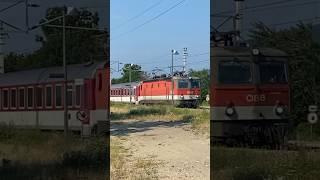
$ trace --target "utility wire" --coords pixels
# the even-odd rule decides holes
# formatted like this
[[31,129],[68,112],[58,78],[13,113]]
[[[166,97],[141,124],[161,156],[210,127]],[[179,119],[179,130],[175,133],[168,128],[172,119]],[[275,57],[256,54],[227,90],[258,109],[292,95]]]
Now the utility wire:
[[25,1],[21,0],[19,1],[18,1],[15,3],[4,8],[0,10],[0,13],[5,11]]
[[132,17],[127,20],[119,25],[111,29],[112,30],[117,29],[128,23],[129,23],[134,20],[140,17],[154,8],[161,4],[164,0],[161,0],[157,2],[143,11]]
[[247,11],[245,12],[260,12],[264,10],[268,10],[270,9],[272,10],[276,8],[286,8],[299,7],[309,5],[315,4],[319,4],[320,2],[319,0],[315,1],[313,1],[301,3],[290,5],[285,5],[272,7],[257,9],[255,9]]
[[180,1],[169,8],[156,16],[137,26],[130,30],[124,33],[120,34],[121,35],[114,37],[117,38],[122,37],[122,36],[135,31],[145,25],[152,22],[153,21],[164,15],[173,9],[177,7],[182,4],[182,3],[186,1],[187,0],[182,0]]
[[[278,5],[281,4],[288,3],[296,1],[300,1],[298,0],[282,0],[280,1],[279,1],[268,3],[252,6],[250,6],[240,9],[241,11],[246,10],[253,9],[262,8],[270,6]],[[217,13],[210,15],[212,16],[216,16],[223,15],[229,13],[235,13],[235,10],[226,10],[228,11],[224,11]]]

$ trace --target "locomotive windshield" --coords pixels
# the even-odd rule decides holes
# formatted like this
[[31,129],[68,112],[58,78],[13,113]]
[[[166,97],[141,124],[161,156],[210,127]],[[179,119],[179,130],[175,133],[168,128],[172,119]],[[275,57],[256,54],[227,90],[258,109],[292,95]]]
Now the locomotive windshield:
[[285,83],[287,82],[287,78],[285,64],[282,62],[264,62],[259,64],[260,70],[260,77],[261,83]]
[[200,81],[198,80],[192,79],[190,80],[191,88],[200,88]]
[[180,79],[178,82],[178,88],[188,88],[189,86],[188,80],[186,79]]
[[219,63],[218,78],[220,83],[225,84],[237,84],[250,83],[252,82],[252,78],[251,65],[249,62],[242,62],[228,61],[224,61],[226,62],[221,62]]

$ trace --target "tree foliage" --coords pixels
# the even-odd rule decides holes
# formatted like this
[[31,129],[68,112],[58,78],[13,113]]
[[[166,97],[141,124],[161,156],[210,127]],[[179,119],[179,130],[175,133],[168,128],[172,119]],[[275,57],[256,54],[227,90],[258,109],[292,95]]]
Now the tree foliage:
[[190,68],[189,75],[192,77],[196,77],[200,78],[201,88],[201,101],[204,101],[206,98],[206,96],[209,92],[209,84],[210,80],[209,75],[209,71],[208,69],[198,70],[199,71],[191,69]]
[[320,57],[320,46],[312,40],[312,25],[299,24],[291,28],[280,30],[274,30],[261,23],[254,24],[254,28],[250,33],[250,38],[253,45],[260,47],[270,47],[282,50],[289,54],[289,69],[291,88],[292,117],[296,123],[303,121],[305,121],[309,105],[315,104],[319,105],[320,99]]
[[[5,57],[6,67],[6,72],[25,69],[54,66],[62,65],[63,56],[62,52],[62,27],[57,27],[41,26],[43,35],[36,35],[35,40],[41,44],[41,48],[30,54],[24,55],[13,53],[10,54]],[[106,56],[104,52],[104,43],[106,43],[109,35],[107,32],[76,29],[72,29],[66,28],[66,59],[68,64],[71,64],[87,62],[93,60],[105,60]],[[73,14],[66,16],[65,20],[66,26],[82,27],[89,28],[97,28],[99,24],[99,17],[98,13],[94,13],[84,9],[75,9]],[[63,11],[67,11],[67,7],[55,7],[47,9],[45,16],[39,23],[62,16]],[[62,18],[50,23],[52,25],[62,26]]]
[[130,80],[130,72],[131,74],[131,82],[134,82],[144,80],[148,78],[147,73],[141,70],[141,66],[134,64],[125,64],[123,68],[122,69],[122,77],[118,78],[113,78],[112,80],[112,84],[125,83],[129,82]]

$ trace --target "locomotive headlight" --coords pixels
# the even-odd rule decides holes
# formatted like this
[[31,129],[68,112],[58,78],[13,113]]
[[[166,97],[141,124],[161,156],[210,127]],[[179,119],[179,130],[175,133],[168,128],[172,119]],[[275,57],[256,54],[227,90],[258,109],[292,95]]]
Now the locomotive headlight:
[[194,97],[199,98],[199,95],[197,95]]
[[182,95],[181,94],[180,99],[184,99],[184,96]]
[[259,49],[252,49],[252,54],[256,56],[260,54],[260,53]]
[[231,116],[235,114],[235,110],[234,107],[227,107],[225,111],[225,113],[227,116]]
[[276,114],[278,115],[282,115],[283,114],[285,110],[284,111],[284,107],[280,106],[277,106],[275,109]]

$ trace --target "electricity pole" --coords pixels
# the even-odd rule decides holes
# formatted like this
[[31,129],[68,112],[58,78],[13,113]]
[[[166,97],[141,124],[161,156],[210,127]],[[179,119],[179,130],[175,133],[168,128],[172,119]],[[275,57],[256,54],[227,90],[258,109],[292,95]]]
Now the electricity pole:
[[4,31],[3,23],[4,22],[0,21],[0,74],[4,74],[5,70],[4,69],[4,55],[3,46],[5,45],[4,38],[5,40],[5,35],[6,35]]
[[62,42],[63,50],[63,60],[64,78],[64,87],[65,85],[64,92],[64,133],[67,138],[68,135],[68,118],[69,120],[68,111],[68,102],[67,93],[68,89],[67,76],[67,71],[66,54],[66,40],[65,17],[65,10],[63,9],[62,13],[63,13],[62,17],[63,25],[63,38]]
[[171,61],[172,59],[171,66],[171,93],[172,105],[174,105],[174,92],[173,94],[174,88],[174,81],[173,76],[174,78],[173,71],[174,66],[173,63],[174,59],[174,55],[179,55],[178,51],[172,49],[171,52]]
[[237,33],[236,38],[236,42],[239,42],[240,40],[241,23],[241,17],[242,15],[240,11],[241,11],[243,2],[245,1],[243,0],[234,0],[236,4],[236,13],[234,19],[234,28]]
[[187,48],[183,48],[184,53],[183,54],[183,73],[185,73],[186,69],[186,65],[188,53],[187,52]]
[[131,83],[132,79],[131,75],[132,69],[132,65],[134,64],[130,64],[129,73],[129,78],[130,88],[129,92],[130,96],[130,104],[132,100],[132,87]]

